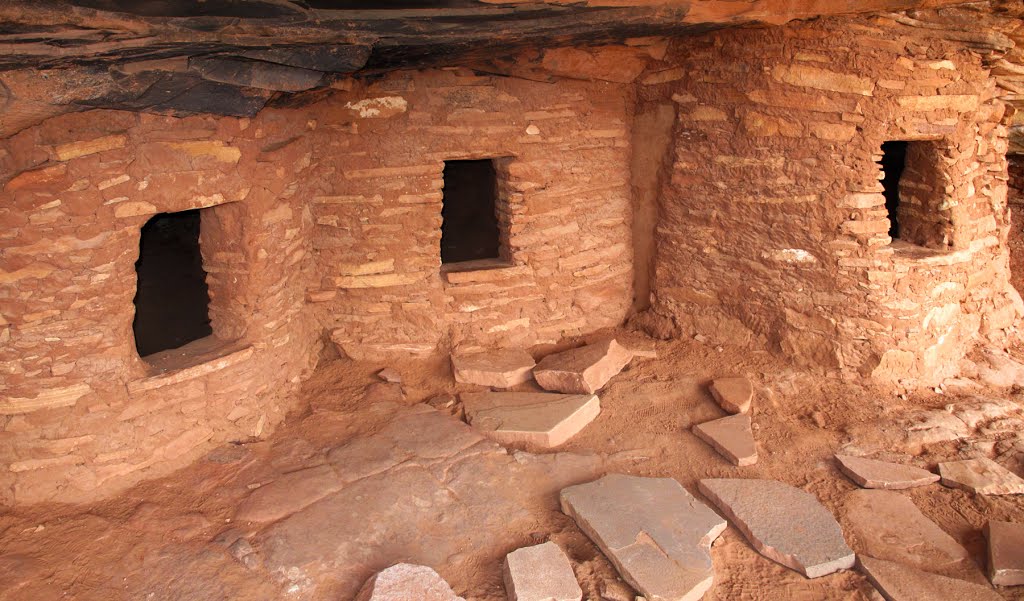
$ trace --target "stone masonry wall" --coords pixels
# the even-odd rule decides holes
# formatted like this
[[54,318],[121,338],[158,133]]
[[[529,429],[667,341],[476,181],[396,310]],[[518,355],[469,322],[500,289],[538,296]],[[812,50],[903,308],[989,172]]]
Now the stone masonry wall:
[[[829,21],[783,28],[724,31],[676,42],[667,63],[640,78],[641,107],[672,98],[677,106],[674,166],[663,187],[655,289],[655,313],[672,320],[676,332],[746,340],[759,338],[797,363],[888,379],[936,379],[951,371],[977,334],[998,338],[1021,311],[1020,297],[1008,286],[1005,105],[996,100],[995,83],[975,53],[881,18]],[[925,178],[908,172],[901,207],[928,215],[908,231],[942,233],[930,248],[891,238],[880,180],[881,143],[889,140],[924,141],[935,146],[930,159],[939,171]]]
[[[449,346],[530,345],[621,323],[632,300],[629,185],[629,95],[623,85],[578,82],[542,83],[445,71],[392,74],[371,84],[343,80],[323,98],[291,108],[267,108],[255,119],[161,117],[102,110],[57,117],[0,142],[0,366],[0,503],[91,499],[187,464],[217,443],[263,436],[285,415],[293,390],[313,365],[321,341],[332,339],[355,358],[442,351]],[[211,299],[212,337],[142,359],[135,350],[132,326],[140,229],[153,214],[202,208],[200,243]],[[499,268],[442,274],[440,267],[441,179],[444,159],[499,157],[500,212],[510,263]]]
[[[320,286],[309,294],[331,336],[344,352],[356,358],[429,353],[448,346],[532,346],[623,322],[632,300],[632,251],[630,241],[629,121],[631,98],[625,86],[603,82],[563,81],[544,83],[514,78],[479,76],[458,68],[437,71],[394,73],[366,87],[356,84],[323,102],[322,122],[315,132],[312,209],[316,223],[313,240]],[[503,158],[498,165],[500,219],[510,261],[505,267],[443,273],[440,257],[441,213],[444,160]]]
[[[184,465],[219,442],[260,437],[285,415],[287,397],[311,364],[312,321],[302,313],[309,270],[308,243],[312,222],[297,192],[309,165],[311,146],[288,113],[267,111],[255,120],[200,118],[177,119],[110,111],[94,111],[55,118],[0,142],[0,229],[0,463],[0,503],[89,499]],[[140,228],[153,214],[204,207],[201,245],[210,288],[214,337],[142,360],[135,351],[132,327]]]

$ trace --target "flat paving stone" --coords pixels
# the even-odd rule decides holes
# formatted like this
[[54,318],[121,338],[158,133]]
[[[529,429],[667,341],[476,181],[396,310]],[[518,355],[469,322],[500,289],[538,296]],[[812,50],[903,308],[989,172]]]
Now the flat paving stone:
[[904,489],[927,485],[939,481],[940,477],[936,474],[917,467],[860,457],[836,454],[835,457],[842,472],[861,487],[893,490]]
[[701,598],[712,586],[714,573],[709,547],[726,527],[726,522],[712,510],[689,494],[677,481],[669,478],[647,478],[617,474],[611,474],[592,482],[569,487],[560,492],[562,511],[572,517],[583,532],[595,542],[616,568],[625,581],[650,601],[693,601]]
[[710,386],[710,391],[715,399],[724,410],[733,414],[749,412],[754,394],[752,383],[746,377],[728,377],[715,379]]
[[1024,480],[991,459],[981,458],[942,463],[938,465],[942,484],[950,487],[963,489],[977,494],[992,495],[1024,494]]
[[1004,586],[1015,586],[1024,585],[1024,524],[1018,524],[1004,521],[990,520],[985,526],[988,554],[988,573],[990,581],[995,585]]
[[909,498],[897,492],[881,490],[862,489],[851,492],[847,497],[844,509],[848,532],[858,544],[858,550],[870,556],[952,576],[959,575],[973,566],[968,551],[937,525],[925,516]]
[[712,446],[722,455],[736,466],[747,466],[755,464],[758,459],[755,441],[753,436],[751,419],[749,414],[738,414],[703,423],[693,427],[694,434]]
[[[490,549],[505,536],[532,532],[556,510],[558,493],[567,486],[592,480],[604,471],[600,458],[593,455],[510,453],[463,422],[423,405],[392,407],[380,417],[386,421],[373,433],[348,438],[327,453],[326,462],[336,476],[335,483],[323,478],[329,471],[310,472],[335,491],[310,504],[281,506],[276,494],[264,511],[286,516],[271,523],[256,524],[247,538],[264,564],[264,571],[297,599],[352,599],[375,571],[396,561],[468,571],[470,559],[457,560],[452,557],[466,556],[466,549]],[[499,566],[505,555],[496,551],[488,560]],[[422,599],[416,595],[403,601]]]
[[507,555],[504,564],[504,580],[506,592],[509,601],[581,601],[583,593],[578,583],[568,558],[558,545],[551,541],[538,545],[517,549]]
[[464,393],[460,395],[468,422],[489,438],[502,444],[528,443],[547,448],[561,445],[579,432],[597,417],[600,412],[600,401],[596,395],[571,395],[550,393],[494,392]]
[[613,339],[609,339],[577,348],[549,355],[541,360],[533,370],[534,377],[539,385],[546,390],[577,394],[592,394],[600,389],[632,360],[632,353]]
[[887,601],[938,601],[945,600],[968,601],[1002,601],[1002,596],[986,586],[930,573],[902,564],[859,555],[857,564],[859,569]]
[[439,574],[427,566],[400,563],[383,570],[370,578],[357,596],[355,601],[466,601],[461,597],[457,596]]
[[854,566],[855,554],[845,542],[841,528],[833,516],[812,494],[779,481],[759,479],[705,479],[700,481],[700,490],[736,526],[759,553],[810,578],[819,577]]
[[451,360],[454,377],[457,382],[497,388],[509,388],[531,380],[535,362],[530,354],[520,349],[499,349],[467,354],[452,355]]

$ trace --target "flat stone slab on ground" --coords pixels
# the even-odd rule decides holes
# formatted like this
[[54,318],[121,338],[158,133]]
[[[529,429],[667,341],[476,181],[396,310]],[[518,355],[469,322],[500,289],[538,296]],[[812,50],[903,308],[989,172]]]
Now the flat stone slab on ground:
[[429,567],[404,563],[400,563],[383,570],[372,577],[362,588],[355,601],[448,601],[466,601],[461,597],[457,596],[439,574]]
[[842,530],[832,514],[812,494],[779,481],[759,479],[703,479],[699,484],[701,492],[718,507],[741,532],[759,553],[810,578],[822,576],[853,567],[855,556],[844,540]]
[[469,423],[482,432],[489,438],[503,444],[530,443],[546,448],[561,445],[579,432],[597,417],[600,412],[600,401],[596,395],[571,395],[550,393],[501,392],[483,392],[479,393],[462,393],[460,397]]
[[507,555],[504,564],[504,583],[509,601],[581,601],[583,593],[578,583],[568,558],[558,545],[551,541],[538,545],[517,549]]
[[1003,597],[985,586],[926,572],[906,565],[859,555],[858,560],[858,568],[887,601],[935,601],[944,600],[969,601],[1001,601]]
[[531,370],[535,367],[535,362],[530,354],[520,349],[499,349],[461,355],[452,355],[451,360],[454,377],[457,382],[499,388],[508,388],[528,381],[532,378]]
[[562,510],[576,521],[581,530],[598,545],[627,582],[649,600],[690,601],[700,599],[712,585],[714,573],[709,550],[712,543],[726,527],[726,522],[713,511],[691,495],[675,480],[668,478],[647,478],[617,474],[612,474],[595,481],[566,488],[560,491]]
[[710,386],[710,391],[715,399],[724,410],[731,413],[745,413],[749,412],[754,392],[751,382],[746,377],[727,377],[715,379]]
[[576,394],[592,394],[601,388],[627,365],[632,358],[632,353],[613,339],[603,341],[549,355],[541,360],[533,370],[534,378],[541,387],[547,390]]
[[848,494],[844,510],[849,533],[858,544],[858,550],[870,556],[952,576],[957,576],[971,571],[976,572],[967,550],[937,525],[925,516],[909,498],[897,492],[881,490],[859,489]]
[[938,481],[940,477],[932,472],[912,466],[853,456],[836,454],[835,457],[842,472],[861,487],[893,490],[910,488],[930,484]]
[[942,484],[950,487],[963,489],[978,494],[993,495],[1024,494],[1024,480],[991,459],[981,458],[942,463],[938,465]]
[[693,427],[693,433],[709,444],[736,466],[747,466],[755,464],[758,458],[752,430],[750,414],[737,414],[703,423]]
[[[322,477],[329,472],[315,472],[316,482],[333,487],[333,492],[312,502],[282,504],[276,496],[255,504],[253,510],[283,516],[270,524],[262,524],[247,538],[264,563],[266,573],[283,588],[292,589],[296,598],[352,600],[374,570],[396,561],[466,570],[469,559],[452,559],[471,549],[491,549],[512,531],[521,535],[547,526],[559,491],[573,484],[590,481],[602,472],[601,459],[593,455],[510,453],[463,422],[423,405],[389,408],[381,428],[372,433],[348,438],[327,453],[327,463],[338,479],[333,483]],[[488,561],[500,567],[504,554],[495,549]]]
[[1013,586],[1024,585],[1024,524],[1018,524],[1009,522],[990,520],[986,525],[985,530],[988,552],[988,573],[990,581],[994,584],[1002,586]]

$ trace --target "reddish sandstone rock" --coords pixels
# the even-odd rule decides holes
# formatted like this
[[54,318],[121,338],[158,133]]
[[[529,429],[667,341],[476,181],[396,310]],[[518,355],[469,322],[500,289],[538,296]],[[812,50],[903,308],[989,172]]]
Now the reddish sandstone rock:
[[985,527],[988,555],[988,574],[992,583],[1001,586],[1015,586],[1024,585],[1024,525],[994,520],[989,520]]
[[517,549],[506,556],[503,573],[506,592],[509,601],[582,601],[582,592],[568,559],[560,547],[551,541],[539,545]]
[[939,468],[942,484],[950,487],[963,489],[978,494],[993,495],[1024,494],[1024,480],[992,460],[983,457],[968,460],[940,463]]
[[424,566],[400,563],[383,570],[371,578],[364,586],[356,598],[356,601],[445,601],[466,601],[454,593],[448,584],[431,568]]
[[835,457],[843,473],[860,486],[864,488],[874,488],[894,490],[910,488],[929,484],[939,481],[939,476],[928,471],[912,466],[852,456],[836,454]]
[[453,355],[451,358],[453,373],[457,382],[500,388],[508,388],[529,381],[531,377],[531,371],[535,365],[533,358],[527,352],[517,349],[501,349],[463,355]]
[[460,396],[469,423],[493,440],[505,444],[525,442],[548,448],[562,444],[580,431],[596,418],[600,411],[600,403],[597,395],[570,395],[545,393],[495,392],[465,393]]
[[604,341],[550,355],[544,358],[533,370],[534,377],[540,386],[546,389],[565,393],[592,394],[601,388],[624,367],[632,358],[632,354],[613,339]]
[[747,466],[755,464],[758,458],[755,442],[752,431],[751,417],[747,414],[739,414],[699,424],[693,427],[693,433],[709,444],[736,466]]
[[922,513],[910,499],[897,492],[878,490],[857,490],[849,493],[845,506],[845,514],[848,533],[860,542],[859,549],[872,557],[897,562],[901,564],[953,575],[974,573],[980,579],[966,549]]
[[922,571],[905,565],[860,555],[857,562],[860,570],[872,584],[889,601],[929,601],[943,599],[962,601],[1000,601],[1002,597],[987,587]]
[[728,377],[715,379],[710,387],[710,391],[717,402],[721,405],[723,409],[731,413],[744,413],[749,412],[754,393],[752,383],[745,377]]

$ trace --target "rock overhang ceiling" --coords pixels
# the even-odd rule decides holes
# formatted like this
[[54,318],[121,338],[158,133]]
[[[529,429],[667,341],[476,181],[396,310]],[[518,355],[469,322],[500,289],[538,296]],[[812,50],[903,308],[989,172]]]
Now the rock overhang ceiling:
[[[89,108],[109,108],[183,115],[204,113],[250,117],[275,97],[329,86],[340,78],[402,68],[465,65],[501,72],[500,59],[523,52],[558,46],[618,43],[635,37],[689,35],[721,27],[780,24],[797,19],[871,12],[903,11],[906,22],[967,43],[988,57],[1012,104],[1024,103],[1024,28],[1020,27],[1021,3],[1008,0],[967,3],[957,0],[861,0],[852,2],[767,0],[462,0],[373,2],[369,0],[140,0],[8,0],[0,9],[0,137],[52,115]],[[990,29],[979,28],[976,18],[999,20]],[[913,10],[948,8],[919,16]]]

